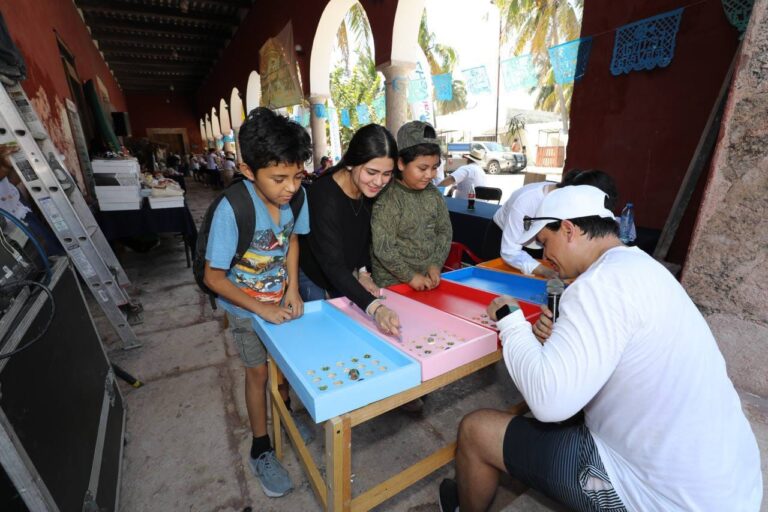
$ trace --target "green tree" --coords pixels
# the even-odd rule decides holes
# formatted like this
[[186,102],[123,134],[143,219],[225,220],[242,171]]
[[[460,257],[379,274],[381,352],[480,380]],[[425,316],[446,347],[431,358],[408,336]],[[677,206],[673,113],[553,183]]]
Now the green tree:
[[583,0],[496,0],[505,25],[502,35],[504,40],[514,33],[517,37],[513,43],[514,54],[520,54],[527,49],[533,55],[534,63],[539,70],[540,84],[531,92],[536,92],[536,107],[545,110],[559,110],[564,130],[568,130],[568,114],[573,88],[572,84],[561,85],[556,83],[549,61],[548,48],[579,37],[583,4]]
[[[422,16],[419,29],[418,42],[426,57],[432,75],[436,75],[453,72],[457,59],[456,51],[450,46],[437,43],[435,34],[429,30],[426,13],[426,9]],[[465,109],[467,105],[467,93],[465,83],[460,80],[452,80],[453,99],[446,101],[436,100],[438,114],[447,114]]]
[[[383,93],[382,88],[381,76],[375,71],[375,63],[370,56],[360,55],[357,62],[349,74],[343,67],[338,67],[331,72],[331,94],[334,105],[339,112],[343,109],[348,109],[350,114],[351,127],[340,126],[340,135],[342,147],[346,147],[354,132],[362,125],[358,119],[356,107],[361,104],[372,106],[374,98]],[[384,120],[378,118],[373,108],[369,108],[371,122],[383,124]]]
[[369,22],[361,4],[356,2],[348,11],[337,32],[337,45],[342,55],[344,67],[348,74],[352,73],[351,64],[351,52],[353,47],[355,53],[359,54],[372,56],[370,41],[372,40],[372,35]]

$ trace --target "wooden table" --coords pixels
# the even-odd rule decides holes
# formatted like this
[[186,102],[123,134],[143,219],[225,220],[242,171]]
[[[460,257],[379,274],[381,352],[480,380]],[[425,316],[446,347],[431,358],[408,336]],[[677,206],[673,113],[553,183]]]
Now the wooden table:
[[[278,390],[278,386],[283,382],[283,376],[276,364],[269,364],[270,392],[272,407],[274,446],[277,457],[282,461],[283,453],[281,424],[285,426],[286,431],[295,448],[315,494],[325,510],[330,512],[367,511],[402,491],[454,459],[456,447],[455,441],[449,444],[376,486],[353,498],[351,494],[351,460],[352,448],[351,429],[369,420],[472,374],[499,361],[502,357],[501,350],[497,351],[400,393],[325,421],[325,452],[327,480],[323,478],[302,439],[290,414]],[[510,411],[519,414],[528,409],[523,401]]]

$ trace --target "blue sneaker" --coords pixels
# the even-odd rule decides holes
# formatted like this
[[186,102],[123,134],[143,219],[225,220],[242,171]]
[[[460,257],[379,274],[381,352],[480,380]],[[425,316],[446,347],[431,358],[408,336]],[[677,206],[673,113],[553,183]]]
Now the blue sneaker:
[[257,478],[266,496],[271,497],[279,497],[283,496],[292,490],[293,486],[289,474],[278,460],[276,459],[274,451],[270,450],[261,454],[258,458],[254,459],[249,456],[249,462],[253,472]]
[[292,411],[291,415],[297,429],[298,430],[305,445],[309,445],[315,438],[315,433],[313,428],[297,413]]

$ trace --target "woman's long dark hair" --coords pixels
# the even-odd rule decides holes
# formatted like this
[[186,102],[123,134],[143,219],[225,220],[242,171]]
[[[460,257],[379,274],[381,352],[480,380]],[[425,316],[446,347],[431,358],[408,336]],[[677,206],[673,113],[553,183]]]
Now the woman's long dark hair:
[[339,162],[322,175],[322,177],[332,174],[341,169],[348,167],[352,167],[364,164],[376,158],[385,157],[392,159],[395,169],[398,157],[398,150],[396,140],[386,128],[380,125],[374,124],[369,124],[355,131],[346,151]]

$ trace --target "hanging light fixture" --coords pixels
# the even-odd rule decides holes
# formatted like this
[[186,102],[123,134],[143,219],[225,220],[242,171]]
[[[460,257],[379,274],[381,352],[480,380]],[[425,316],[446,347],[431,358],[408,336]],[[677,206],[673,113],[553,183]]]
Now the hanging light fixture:
[[189,1],[187,0],[181,0],[179,4],[179,8],[180,10],[183,14],[187,14],[189,9]]

